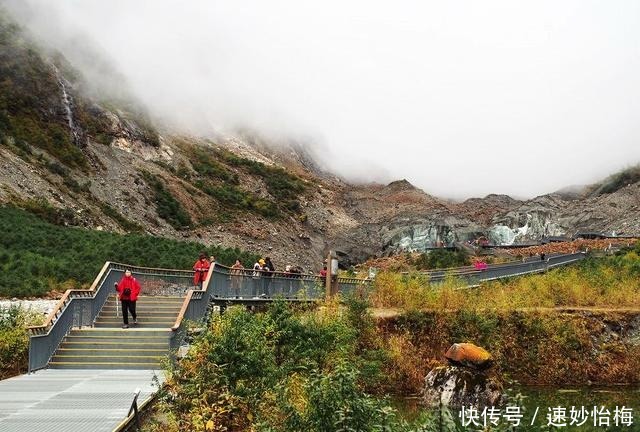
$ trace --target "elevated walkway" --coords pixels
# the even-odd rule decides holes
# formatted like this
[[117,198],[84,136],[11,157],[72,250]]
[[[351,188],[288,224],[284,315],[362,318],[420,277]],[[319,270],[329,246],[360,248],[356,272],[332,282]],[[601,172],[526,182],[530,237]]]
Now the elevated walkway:
[[163,373],[146,370],[69,370],[45,369],[29,375],[23,375],[0,381],[0,431],[5,432],[112,432],[126,419],[136,390],[141,390],[137,403],[141,406],[149,401],[158,389],[157,385],[164,381]]
[[[293,302],[315,301],[324,297],[325,278],[309,275],[277,273],[268,275],[216,265],[209,273],[202,289],[190,289],[193,272],[189,271],[135,267],[107,262],[89,290],[68,290],[43,325],[30,328],[29,374],[0,381],[0,432],[26,431],[75,432],[113,431],[126,420],[136,388],[141,388],[139,404],[151,399],[157,388],[154,383],[163,383],[161,361],[181,345],[186,333],[186,321],[205,321],[212,304],[217,304],[222,310],[226,305],[236,303],[247,305],[266,303],[278,298]],[[491,266],[483,272],[466,267],[427,273],[430,283],[441,281],[450,275],[464,279],[470,283],[539,272],[581,260],[585,254],[556,255],[544,261],[530,261]],[[137,305],[138,325],[128,329],[121,329],[122,320],[112,285],[121,278],[125,270],[129,268],[141,283],[143,291]],[[350,278],[337,278],[338,293],[346,294],[370,288],[370,281]]]

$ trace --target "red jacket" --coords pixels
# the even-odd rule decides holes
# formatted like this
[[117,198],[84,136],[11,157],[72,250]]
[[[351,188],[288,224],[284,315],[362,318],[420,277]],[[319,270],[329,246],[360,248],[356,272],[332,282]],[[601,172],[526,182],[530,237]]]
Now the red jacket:
[[210,263],[207,259],[203,260],[198,259],[194,264],[193,269],[195,272],[193,279],[194,285],[198,285],[202,282],[203,284],[206,279],[210,267]]
[[[116,289],[119,294],[119,300],[126,300],[137,301],[141,288],[139,282],[132,276],[128,277],[124,275],[118,284]],[[130,288],[130,295],[124,295],[123,293],[126,288]]]

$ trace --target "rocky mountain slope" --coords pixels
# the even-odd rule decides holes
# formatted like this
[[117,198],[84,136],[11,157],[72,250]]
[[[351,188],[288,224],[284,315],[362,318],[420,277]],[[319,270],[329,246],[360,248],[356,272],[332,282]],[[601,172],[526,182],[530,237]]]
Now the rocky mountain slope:
[[318,158],[304,146],[294,142],[272,142],[248,132],[206,138],[181,136],[155,126],[136,101],[99,96],[75,69],[59,54],[38,46],[6,16],[0,13],[0,203],[21,206],[55,223],[122,232],[142,232],[162,236],[183,238],[241,248],[272,256],[278,267],[295,263],[317,271],[328,248],[341,250],[351,262],[404,250],[423,250],[441,243],[449,244],[485,236],[494,242],[507,243],[553,235],[570,235],[579,229],[640,235],[640,178],[631,171],[575,193],[555,193],[522,202],[500,194],[456,203],[430,196],[404,180],[385,185],[352,185],[323,170],[317,163]]

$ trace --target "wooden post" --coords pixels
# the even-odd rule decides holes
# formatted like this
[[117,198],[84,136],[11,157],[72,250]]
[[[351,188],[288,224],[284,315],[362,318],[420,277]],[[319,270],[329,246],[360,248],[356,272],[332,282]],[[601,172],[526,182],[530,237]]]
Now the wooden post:
[[326,300],[330,300],[332,296],[331,279],[332,279],[331,266],[332,253],[333,252],[329,251],[326,261],[326,265],[327,269],[325,279],[325,286]]
[[326,296],[327,300],[333,297],[337,293],[338,289],[337,272],[337,268],[335,275],[333,272],[333,260],[337,260],[337,256],[330,250],[327,259],[327,271],[325,283]]

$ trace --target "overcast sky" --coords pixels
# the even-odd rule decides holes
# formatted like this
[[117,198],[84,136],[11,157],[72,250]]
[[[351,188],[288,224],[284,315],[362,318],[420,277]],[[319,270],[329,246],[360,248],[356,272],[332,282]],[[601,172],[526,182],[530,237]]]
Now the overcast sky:
[[432,194],[460,198],[500,192],[527,198],[574,184],[584,184],[640,161],[640,1],[451,1],[258,1],[8,0],[7,6],[29,27],[73,59],[80,59],[74,48],[90,45],[123,74],[129,87],[160,119],[198,134],[245,125],[278,136],[310,138],[333,153],[328,164],[341,174],[356,179],[386,181],[403,177]]

